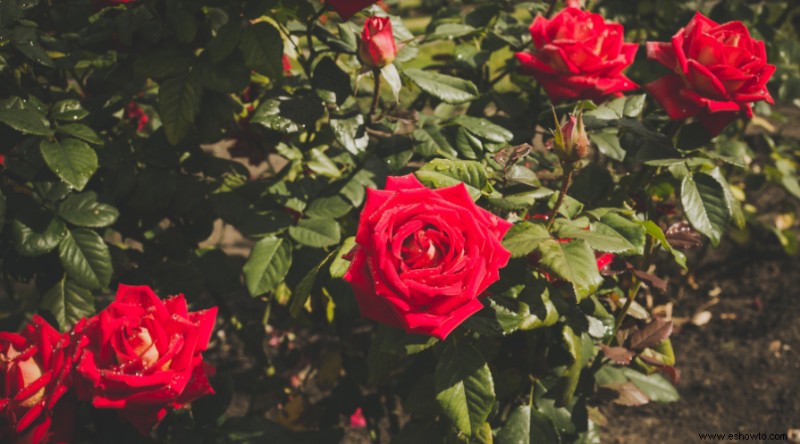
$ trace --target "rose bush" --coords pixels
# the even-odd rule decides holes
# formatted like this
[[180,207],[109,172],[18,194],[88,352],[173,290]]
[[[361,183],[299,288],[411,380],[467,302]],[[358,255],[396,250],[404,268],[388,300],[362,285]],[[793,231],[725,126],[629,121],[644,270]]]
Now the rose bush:
[[523,73],[534,76],[553,102],[581,99],[598,100],[608,96],[619,97],[624,92],[637,89],[638,85],[622,73],[633,61],[638,49],[638,44],[624,42],[624,30],[622,25],[605,20],[602,15],[582,10],[576,6],[569,6],[550,19],[540,15],[536,17],[530,27],[530,31],[534,52],[517,52],[516,57],[520,64]]
[[[418,441],[421,436],[433,442],[597,442],[607,405],[675,401],[679,374],[671,340],[671,313],[686,314],[677,293],[695,294],[683,283],[708,276],[692,272],[708,249],[684,253],[705,243],[757,241],[795,252],[800,168],[793,138],[781,129],[800,90],[795,12],[786,1],[667,2],[610,0],[600,2],[388,1],[266,0],[33,1],[0,1],[0,323],[1,331],[18,331],[39,313],[77,348],[66,391],[51,411],[19,403],[47,403],[51,392],[36,389],[48,377],[43,358],[17,347],[0,350],[9,373],[7,440],[34,436],[60,440],[62,424],[74,428],[74,442],[143,442],[184,443]],[[762,117],[712,137],[692,120],[725,120],[750,110]],[[658,61],[636,56],[636,46],[668,39],[697,12],[698,3],[709,20],[696,19],[671,43],[648,45]],[[634,91],[662,75],[664,61],[675,86],[663,113],[664,89]],[[188,311],[188,307],[219,306],[218,333],[209,341],[215,311]],[[755,96],[755,84],[768,88],[776,106]],[[692,113],[669,114],[676,103]],[[187,294],[161,301],[154,294]],[[761,206],[764,191],[777,201]]]
[[391,326],[403,328],[408,332],[435,336],[443,339],[460,324],[483,307],[478,298],[488,286],[499,279],[499,269],[505,266],[511,254],[499,243],[512,224],[476,206],[463,184],[433,191],[424,186],[412,175],[400,177],[388,177],[385,190],[368,189],[366,202],[361,214],[352,263],[344,277],[353,287],[362,315]]
[[95,408],[118,409],[120,415],[135,426],[144,435],[149,435],[150,431],[167,414],[167,408],[178,408],[203,396],[214,392],[208,381],[201,353],[206,350],[216,319],[216,308],[189,313],[183,294],[161,301],[149,287],[120,285],[115,300],[97,315],[76,325],[74,334],[78,336],[77,385],[79,398],[90,400]]
[[733,21],[720,25],[698,12],[686,26],[677,32],[670,42],[647,42],[647,57],[660,63],[672,72],[657,80],[646,85],[646,89],[666,111],[671,119],[686,119],[694,116],[714,135],[718,134],[731,122],[741,116],[753,117],[751,102],[763,101],[775,103],[766,86],[777,67],[768,63],[764,42],[752,38],[747,28],[739,21]]
[[6,442],[21,442],[34,444],[52,442],[70,442],[74,418],[75,403],[73,397],[65,396],[72,386],[73,345],[68,333],[61,334],[39,316],[34,316],[31,322],[19,333],[0,332],[0,415],[2,419],[0,426],[0,437]]

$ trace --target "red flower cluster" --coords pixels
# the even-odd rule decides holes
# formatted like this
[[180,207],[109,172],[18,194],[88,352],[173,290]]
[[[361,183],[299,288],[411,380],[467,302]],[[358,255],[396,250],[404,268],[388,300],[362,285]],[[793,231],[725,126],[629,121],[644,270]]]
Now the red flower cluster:
[[[70,333],[60,334],[38,315],[21,333],[0,333],[0,412],[3,418],[0,439],[31,443],[70,442],[76,400],[90,400],[95,408],[117,409],[122,418],[132,423],[142,434],[147,435],[164,416],[169,408],[178,408],[204,395],[214,393],[208,382],[201,353],[206,350],[216,319],[216,308],[189,313],[183,294],[161,301],[149,287],[120,285],[115,301],[93,318],[80,320]],[[69,390],[76,388],[77,398]]]
[[[751,103],[758,101],[774,102],[765,85],[776,69],[767,62],[764,42],[753,39],[741,21],[733,21],[721,25],[697,13],[687,26],[678,31],[670,42],[647,42],[647,57],[660,63],[672,71],[660,79],[647,85],[646,89],[665,110],[671,119],[680,120],[695,116],[714,136],[739,116],[753,117]],[[530,27],[534,51],[516,53],[522,72],[534,76],[553,102],[588,99],[595,100],[620,96],[622,92],[639,88],[621,72],[633,62],[639,45],[623,41],[624,31],[622,25],[606,21],[601,15],[582,10],[578,0],[569,0],[566,8],[550,19],[538,15]]]

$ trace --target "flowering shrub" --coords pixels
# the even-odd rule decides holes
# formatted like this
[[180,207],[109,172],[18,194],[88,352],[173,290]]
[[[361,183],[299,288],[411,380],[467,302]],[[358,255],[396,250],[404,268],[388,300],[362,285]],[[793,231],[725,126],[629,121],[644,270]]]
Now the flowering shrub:
[[[401,442],[598,442],[604,404],[636,405],[677,400],[681,357],[672,353],[670,313],[653,312],[652,300],[663,304],[703,255],[685,253],[706,243],[748,242],[753,234],[774,237],[790,255],[796,253],[797,153],[777,126],[800,92],[798,35],[790,2],[731,0],[697,11],[697,2],[578,2],[449,1],[425,0],[421,4],[393,1],[32,0],[0,2],[0,331],[0,440],[27,442]],[[780,190],[779,202],[766,212],[756,210],[754,197],[765,190]]]

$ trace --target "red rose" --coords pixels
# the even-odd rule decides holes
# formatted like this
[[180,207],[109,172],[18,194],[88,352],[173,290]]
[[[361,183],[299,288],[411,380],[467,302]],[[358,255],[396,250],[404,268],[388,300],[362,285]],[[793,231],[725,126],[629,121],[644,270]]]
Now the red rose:
[[[0,413],[3,419],[0,423],[0,438],[5,442],[24,442],[34,444],[44,442],[68,441],[72,423],[68,419],[62,427],[57,424],[51,428],[54,420],[66,419],[61,411],[66,398],[62,398],[69,388],[70,384],[69,376],[73,360],[69,333],[60,334],[41,317],[35,316],[20,334],[4,332],[0,332],[0,377],[2,381],[0,388]],[[68,436],[55,436],[60,428]],[[59,414],[53,414],[57,407]]]
[[753,116],[750,102],[764,100],[773,105],[773,100],[766,87],[767,82],[775,70],[775,66],[767,63],[764,42],[751,38],[747,29],[740,21],[734,21],[719,25],[698,12],[686,27],[676,33],[670,42],[647,42],[647,57],[658,62],[673,71],[660,79],[647,85],[646,89],[661,105],[672,119],[678,120],[694,116],[714,135],[720,133],[724,127],[744,113],[748,118]]
[[377,2],[379,0],[326,0],[325,3],[332,9],[345,21],[360,11]]
[[368,189],[366,203],[361,215],[356,238],[357,245],[353,260],[344,278],[352,285],[362,313],[365,317],[393,326],[403,328],[408,332],[435,336],[443,339],[464,320],[482,308],[478,298],[488,286],[499,279],[499,269],[507,264],[511,254],[499,243],[512,224],[475,205],[463,184],[434,191],[423,186],[414,175],[388,178],[385,190]]
[[78,394],[81,399],[91,399],[93,407],[118,409],[121,417],[131,422],[145,436],[166,414],[168,407],[177,408],[202,396],[213,393],[204,370],[201,352],[206,350],[215,322],[217,308],[188,313],[185,297],[180,295],[161,301],[149,287],[120,285],[114,302],[97,315],[76,325],[75,334],[80,336],[79,346],[82,350],[77,362]]
[[397,54],[397,50],[393,34],[391,22],[389,18],[375,17],[369,17],[366,22],[361,35],[361,40],[359,46],[359,57],[363,64],[373,69],[380,69],[393,62]]
[[135,123],[137,128],[137,132],[143,131],[146,127],[149,121],[149,117],[144,111],[135,101],[130,101],[126,106],[124,116],[128,119],[133,123]]
[[517,52],[516,57],[522,65],[522,71],[535,77],[553,102],[582,99],[597,100],[607,96],[621,96],[622,92],[637,89],[637,85],[621,72],[633,62],[638,45],[624,42],[623,25],[605,21],[601,15],[582,10],[576,7],[567,7],[550,20],[539,14],[530,27],[534,48],[534,52]]

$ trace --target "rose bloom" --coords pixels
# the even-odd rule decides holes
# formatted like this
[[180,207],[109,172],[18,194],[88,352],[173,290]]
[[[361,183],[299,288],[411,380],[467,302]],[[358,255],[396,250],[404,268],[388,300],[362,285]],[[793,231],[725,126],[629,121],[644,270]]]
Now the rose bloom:
[[36,315],[21,333],[0,332],[0,377],[2,381],[0,388],[0,440],[4,442],[39,443],[68,441],[71,434],[74,406],[68,405],[70,397],[64,397],[70,386],[69,376],[72,364],[72,350],[69,333],[60,334],[42,318]]
[[540,15],[533,22],[530,28],[534,50],[530,52],[517,52],[516,57],[522,65],[522,72],[536,78],[554,103],[570,100],[588,99],[599,100],[608,96],[620,97],[622,92],[637,89],[638,85],[621,72],[633,62],[639,45],[624,42],[624,30],[621,24],[605,21],[601,15],[582,10],[577,7],[578,2],[570,2],[567,7],[550,20]]
[[488,286],[499,279],[499,269],[506,265],[511,255],[499,242],[511,226],[508,222],[475,205],[463,184],[447,188],[434,190],[425,187],[412,175],[388,178],[385,190],[368,189],[366,203],[360,217],[352,263],[344,277],[353,287],[362,315],[382,323],[405,329],[409,333],[417,333],[444,338],[467,318],[482,308],[478,298]]
[[380,69],[394,61],[397,51],[395,40],[393,34],[391,22],[389,18],[375,17],[369,17],[366,22],[361,35],[361,40],[359,46],[359,58],[363,64],[373,69]]
[[343,20],[347,20],[360,11],[372,5],[377,3],[385,10],[387,9],[383,2],[378,0],[325,0],[325,3],[339,15]]
[[137,132],[142,132],[146,127],[149,121],[149,117],[141,107],[134,101],[130,101],[125,107],[124,116],[137,126]]
[[767,62],[764,42],[751,38],[747,28],[738,20],[719,25],[698,12],[685,28],[678,31],[669,42],[647,42],[647,58],[657,61],[673,72],[646,86],[646,90],[661,104],[671,119],[679,120],[694,116],[714,135],[720,133],[724,127],[744,113],[749,119],[753,114],[750,102],[758,101],[774,102],[766,87],[767,82],[776,68]]
[[76,325],[74,333],[80,337],[79,346],[81,350],[77,365],[78,379],[76,383],[79,399],[90,399],[95,408],[119,409],[120,416],[134,425],[145,436],[167,414],[167,408],[178,408],[204,395],[214,393],[208,382],[201,353],[206,350],[215,323],[217,308],[190,313],[183,295],[174,296],[164,301],[160,300],[149,287],[120,285],[114,302],[97,315]]

